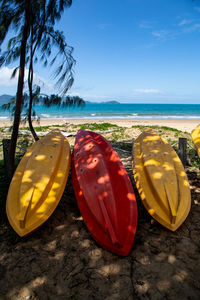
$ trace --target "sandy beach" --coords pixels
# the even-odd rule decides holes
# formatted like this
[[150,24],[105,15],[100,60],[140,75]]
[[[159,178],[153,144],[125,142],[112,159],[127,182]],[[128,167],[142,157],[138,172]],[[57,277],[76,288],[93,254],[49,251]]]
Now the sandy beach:
[[[1,184],[0,189],[5,186],[4,197],[0,197],[2,208],[0,215],[2,222],[0,229],[1,242],[0,247],[0,299],[11,300],[22,300],[27,299],[38,300],[42,299],[63,300],[68,299],[123,300],[144,299],[155,300],[200,299],[200,286],[198,278],[200,278],[199,259],[199,253],[200,237],[199,233],[200,197],[200,178],[199,165],[194,149],[188,148],[188,165],[186,170],[191,190],[191,209],[184,223],[174,232],[168,230],[157,222],[148,214],[143,205],[134,182],[132,162],[132,143],[141,133],[144,128],[130,128],[134,125],[156,125],[176,128],[185,132],[156,128],[155,131],[171,144],[178,141],[178,137],[186,137],[190,143],[191,137],[191,130],[198,124],[200,120],[188,120],[179,119],[172,120],[142,119],[138,120],[118,119],[79,119],[73,120],[68,119],[40,121],[40,125],[64,125],[62,131],[77,131],[79,126],[75,127],[67,125],[77,125],[81,123],[100,123],[107,122],[126,127],[102,134],[108,140],[117,152],[133,185],[138,207],[138,224],[136,236],[133,248],[127,257],[118,256],[107,251],[93,239],[85,224],[78,208],[73,188],[72,179],[70,174],[65,190],[58,206],[52,215],[43,225],[28,236],[21,238],[9,226],[6,215],[5,202],[8,186],[4,180]],[[22,153],[25,148],[33,142],[33,137],[22,133],[18,140],[18,154]],[[72,150],[75,140],[75,135],[67,138]],[[0,137],[9,138],[10,132],[2,130]],[[13,123],[6,121],[0,123],[0,126],[8,126]],[[88,126],[92,130],[99,127],[95,126]],[[3,174],[3,166],[0,166],[0,170]],[[47,127],[46,132],[52,130]],[[38,122],[33,124],[38,127]],[[0,177],[0,181],[5,177]]]
[[[198,168],[187,168],[187,174],[191,188],[191,195],[192,201],[191,210],[187,218],[180,228],[175,232],[170,231],[152,219],[143,206],[133,181],[131,142],[133,137],[129,136],[129,145],[118,140],[113,144],[118,152],[121,160],[125,167],[136,193],[138,209],[138,226],[133,249],[127,257],[118,256],[107,251],[93,239],[85,224],[78,208],[73,189],[72,181],[70,175],[67,184],[66,189],[58,206],[50,218],[39,228],[29,236],[21,238],[14,232],[8,224],[5,213],[5,205],[2,205],[1,214],[1,220],[5,220],[0,227],[0,234],[1,238],[0,249],[0,299],[11,300],[23,300],[27,299],[36,300],[67,300],[79,300],[83,299],[108,300],[160,300],[164,299],[173,300],[179,299],[184,300],[200,300],[200,282],[199,253],[200,237],[199,233],[200,219],[200,174]],[[140,129],[126,129],[126,135],[130,130],[136,136],[140,133]],[[180,121],[166,125],[181,125]],[[136,124],[131,121],[129,125]],[[167,124],[162,121],[161,125]],[[138,125],[144,122],[137,122]],[[112,136],[108,139],[112,141]]]
[[[113,124],[117,124],[119,126],[130,127],[134,125],[142,125],[149,126],[153,125],[164,126],[175,128],[179,130],[188,132],[190,133],[199,123],[200,125],[200,120],[198,119],[153,119],[140,119],[136,120],[130,119],[104,119],[106,120],[98,119],[63,119],[51,120],[47,119],[49,120],[40,120],[40,123],[34,122],[33,123],[34,126],[41,126],[60,125],[68,123],[71,124],[78,125],[76,124],[91,123],[101,123],[108,122]],[[0,127],[9,126],[13,125],[11,121],[0,121]],[[28,126],[28,124],[25,125]]]

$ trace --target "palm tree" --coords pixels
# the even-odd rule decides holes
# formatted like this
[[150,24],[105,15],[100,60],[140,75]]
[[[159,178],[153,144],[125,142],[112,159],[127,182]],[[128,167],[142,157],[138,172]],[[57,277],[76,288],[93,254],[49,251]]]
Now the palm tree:
[[[35,48],[31,51],[30,59],[29,88],[29,92],[31,93],[33,81],[33,64],[34,50],[39,49],[43,52],[41,58],[46,65],[47,59],[51,54],[51,45],[49,47],[50,36],[52,40],[60,46],[60,53],[64,54],[65,58],[65,63],[59,66],[54,76],[59,76],[57,83],[63,89],[63,93],[66,92],[73,83],[73,77],[72,68],[74,61],[71,54],[73,49],[68,49],[61,32],[54,31],[55,22],[61,18],[61,14],[65,7],[71,6],[72,0],[13,0],[0,0],[0,45],[1,45],[10,29],[12,25],[16,30],[17,34],[14,38],[10,40],[10,45],[15,45],[11,52],[7,51],[0,57],[0,66],[4,63],[9,63],[19,57],[20,57],[19,71],[17,92],[13,128],[9,153],[10,167],[8,171],[10,179],[11,179],[14,169],[14,162],[16,145],[17,141],[21,110],[23,93],[25,64],[29,59],[26,55],[28,53],[28,49],[27,45],[31,45],[35,42]],[[50,62],[53,64],[57,57],[56,57]],[[30,112],[32,108],[32,104],[30,102]],[[62,84],[65,81],[66,83],[63,87]],[[49,37],[45,37],[47,33]],[[18,44],[20,40],[20,46]]]
[[9,152],[9,157],[10,163],[7,170],[9,178],[11,179],[14,170],[14,166],[15,152],[18,134],[19,123],[20,121],[21,107],[23,92],[25,63],[26,49],[27,40],[29,35],[30,21],[29,17],[30,13],[30,4],[31,6],[30,0],[20,1],[5,0],[7,1],[1,1],[0,12],[0,46],[3,41],[11,25],[15,25],[18,31],[20,27],[22,33],[21,38],[20,49],[17,50],[20,54],[19,72],[17,90],[16,102],[14,119]]
[[[74,80],[73,76],[72,67],[75,62],[72,55],[73,48],[68,46],[65,42],[65,39],[61,31],[55,31],[51,25],[48,19],[42,18],[40,23],[37,17],[34,23],[31,27],[31,33],[29,49],[29,68],[28,79],[29,95],[30,99],[28,117],[29,127],[35,140],[38,140],[38,138],[33,127],[31,117],[32,113],[33,95],[33,79],[34,75],[33,68],[34,64],[33,63],[34,57],[36,53],[40,55],[40,60],[44,61],[44,66],[47,66],[50,58],[51,59],[50,63],[51,67],[56,61],[60,54],[62,57],[61,63],[58,67],[56,71],[55,77],[59,77],[56,85],[63,89],[62,94],[64,95],[71,86]],[[57,49],[58,53],[51,58],[51,55],[53,47]],[[36,62],[37,61],[38,57],[35,57]],[[45,16],[48,15],[46,11]]]

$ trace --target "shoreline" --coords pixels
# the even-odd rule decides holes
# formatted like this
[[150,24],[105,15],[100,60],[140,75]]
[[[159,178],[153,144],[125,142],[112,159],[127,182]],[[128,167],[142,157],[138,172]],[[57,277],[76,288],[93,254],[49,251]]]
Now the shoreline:
[[[64,125],[69,124],[75,125],[87,123],[109,123],[116,124],[116,125],[130,128],[134,125],[155,126],[155,125],[160,126],[165,126],[188,132],[190,133],[196,126],[200,124],[200,119],[136,119],[101,119],[61,119],[53,120],[47,119],[49,120],[40,120],[39,123],[35,121],[33,121],[33,126],[37,127],[38,126]],[[12,125],[12,121],[4,120],[0,120],[0,127],[10,126]],[[22,127],[28,126],[27,122],[24,125],[24,123],[19,126]]]

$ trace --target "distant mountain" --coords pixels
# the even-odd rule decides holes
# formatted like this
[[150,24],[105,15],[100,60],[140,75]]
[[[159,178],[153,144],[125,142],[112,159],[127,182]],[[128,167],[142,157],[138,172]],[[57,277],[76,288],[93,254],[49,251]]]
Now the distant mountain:
[[86,104],[120,104],[120,102],[116,101],[111,101],[97,102],[85,101]]
[[[7,104],[14,96],[9,95],[5,94],[3,95],[1,95],[0,98],[0,106],[4,104]],[[109,101],[97,102],[85,101],[86,104],[120,104],[120,102],[116,101]],[[41,99],[39,100],[42,100],[42,96]],[[42,104],[42,101],[41,102]]]
[[0,105],[7,104],[11,99],[11,98],[15,97],[10,95],[5,94],[3,95],[1,95],[0,98]]
[[110,101],[106,102],[101,102],[104,104],[120,104],[120,102],[116,101]]

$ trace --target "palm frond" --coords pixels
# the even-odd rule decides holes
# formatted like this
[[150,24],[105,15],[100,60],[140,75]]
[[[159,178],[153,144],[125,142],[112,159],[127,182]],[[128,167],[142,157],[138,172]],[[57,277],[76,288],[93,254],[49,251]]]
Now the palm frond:
[[19,66],[15,68],[12,73],[11,78],[11,79],[15,78],[16,74],[19,69]]

